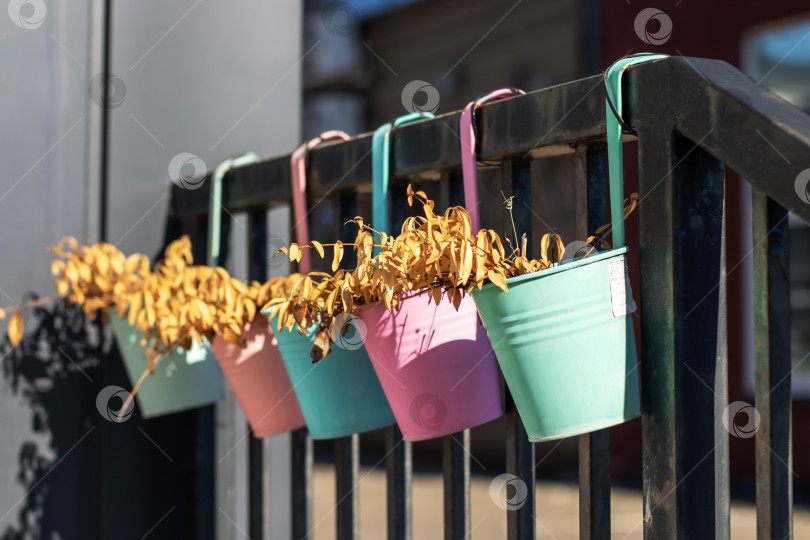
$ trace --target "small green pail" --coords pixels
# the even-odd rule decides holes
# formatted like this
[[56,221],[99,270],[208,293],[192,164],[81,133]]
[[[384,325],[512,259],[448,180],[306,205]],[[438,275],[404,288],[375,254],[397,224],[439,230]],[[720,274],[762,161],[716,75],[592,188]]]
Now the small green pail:
[[[508,279],[509,292],[505,292],[491,284],[473,292],[473,296],[508,386],[531,441],[535,442],[573,436],[612,426],[640,416],[640,393],[632,315],[634,308],[625,258],[627,247],[618,248],[561,264],[553,268]],[[665,59],[665,55],[643,53],[621,59],[610,66],[605,75],[607,140],[612,236],[614,246],[625,246],[625,237],[621,115],[622,109],[621,77],[624,70],[637,63]]]
[[287,329],[277,330],[272,310],[263,312],[270,320],[290,379],[312,439],[328,439],[342,437],[393,425],[396,421],[361,339],[353,340],[350,336],[339,344],[333,343],[330,354],[317,363],[313,363],[310,356],[310,349],[314,341],[315,327],[311,328],[308,335],[299,334],[297,327],[292,331]]
[[[212,352],[207,344],[197,344],[189,351],[182,350],[168,354],[161,358],[155,367],[154,374],[148,375],[134,397],[144,418],[156,417],[199,407],[217,402],[221,396],[223,390],[221,370]],[[142,333],[120,317],[114,308],[107,312],[128,377],[134,386],[148,365],[144,355],[146,348],[141,345]]]
[[626,313],[625,302],[633,303],[628,293],[625,297],[625,247],[601,253],[535,273],[508,279],[509,292],[490,284],[472,293],[508,386],[531,441],[535,442],[573,436],[618,424],[640,416],[639,374],[637,368],[632,316]]

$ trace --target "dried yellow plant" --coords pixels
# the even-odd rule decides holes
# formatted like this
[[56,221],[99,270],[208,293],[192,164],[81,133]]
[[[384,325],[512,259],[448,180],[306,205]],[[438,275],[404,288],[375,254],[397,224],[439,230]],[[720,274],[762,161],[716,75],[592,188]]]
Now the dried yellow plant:
[[[442,214],[434,213],[435,204],[423,191],[414,191],[409,184],[407,192],[408,205],[421,204],[423,215],[406,219],[399,234],[394,236],[373,229],[359,216],[350,221],[359,227],[353,247],[357,256],[357,267],[352,271],[339,270],[333,276],[317,272],[303,277],[294,285],[288,298],[275,298],[264,307],[276,307],[278,329],[298,326],[303,334],[317,322],[316,338],[311,355],[316,362],[329,352],[331,320],[339,314],[354,312],[359,305],[380,301],[390,310],[396,309],[404,293],[428,293],[438,306],[444,295],[458,309],[463,295],[490,282],[507,292],[507,279],[549,268],[562,261],[566,249],[559,234],[546,233],[541,239],[540,258],[534,259],[527,256],[527,241],[525,234],[517,247],[507,250],[499,235],[491,229],[472,231],[470,216],[462,206],[452,207]],[[309,246],[290,245],[277,251],[287,254],[292,261],[300,261],[302,249],[315,249],[321,257],[325,256],[324,247],[333,247],[333,271],[337,270],[343,255],[343,245],[312,242]],[[610,225],[600,227],[597,235],[588,238],[587,243],[592,246],[583,256],[588,255],[598,245],[605,249],[611,247],[603,237],[610,229]],[[635,194],[626,201],[625,216],[633,211],[637,203]]]
[[80,245],[76,239],[68,237],[63,239],[58,245],[50,249],[59,259],[52,262],[51,270],[56,279],[56,291],[69,302],[81,305],[84,312],[94,318],[99,312],[115,306],[125,307],[127,295],[141,287],[144,277],[150,274],[149,258],[142,254],[134,254],[127,257],[113,245],[104,242],[91,245]]
[[254,282],[247,284],[230,276],[225,269],[194,265],[190,240],[186,235],[167,246],[163,258],[152,271],[147,256],[140,254],[126,256],[113,245],[104,243],[81,247],[74,238],[67,238],[51,250],[59,257],[52,265],[58,292],[70,302],[80,304],[85,312],[93,317],[113,307],[119,315],[145,334],[141,344],[148,345],[146,354],[150,372],[162,356],[178,347],[187,349],[204,337],[211,341],[217,334],[230,343],[245,347],[245,325],[261,315],[258,308],[276,296],[289,296],[289,283],[301,276],[290,276],[272,279],[265,283]]

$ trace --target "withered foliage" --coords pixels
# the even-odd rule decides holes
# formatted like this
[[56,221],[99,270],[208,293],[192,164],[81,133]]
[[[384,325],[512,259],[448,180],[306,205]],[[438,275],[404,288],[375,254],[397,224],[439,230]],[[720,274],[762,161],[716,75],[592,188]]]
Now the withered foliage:
[[146,345],[150,371],[161,356],[177,347],[189,349],[194,341],[198,342],[204,337],[211,341],[217,334],[230,343],[245,347],[245,325],[261,315],[258,309],[275,296],[288,297],[291,291],[288,284],[302,276],[295,275],[272,279],[265,283],[254,282],[247,284],[230,276],[224,268],[193,265],[190,240],[184,236],[168,246],[161,261],[151,270],[147,256],[137,254],[126,257],[115,246],[105,243],[81,247],[73,237],[64,240],[52,250],[58,258],[52,266],[58,292],[70,302],[80,304],[92,318],[112,307],[145,335],[141,344]]
[[[292,286],[290,297],[274,297],[263,309],[273,308],[278,328],[293,328],[298,324],[304,334],[313,325],[318,325],[312,356],[316,360],[328,353],[331,322],[338,314],[355,312],[359,305],[380,301],[390,310],[396,309],[403,293],[427,293],[438,306],[444,296],[458,309],[464,295],[489,283],[508,291],[507,279],[549,268],[562,261],[566,249],[559,234],[547,233],[541,239],[540,257],[534,260],[527,255],[527,238],[515,239],[516,247],[507,249],[498,234],[490,229],[472,230],[470,216],[462,206],[451,207],[443,214],[434,213],[435,203],[421,191],[415,191],[408,185],[408,205],[421,204],[423,215],[406,219],[399,235],[394,236],[372,229],[359,216],[350,221],[359,228],[353,247],[357,256],[357,267],[352,271],[338,270],[344,247],[340,242],[325,247],[333,247],[332,275],[313,271]],[[324,245],[313,241],[309,246],[290,245],[277,251],[288,255],[292,261],[300,261],[302,249],[314,248],[321,257],[325,256]],[[598,245],[603,248],[611,247],[602,237],[611,229],[607,224],[586,242],[593,247],[585,251],[585,257]],[[634,210],[638,197],[632,196],[625,204],[625,216]]]
[[[307,246],[292,245],[279,249],[293,261],[300,261],[303,249],[313,249],[323,258],[331,255],[333,273],[311,272],[306,275],[296,274],[247,284],[230,276],[224,268],[194,265],[188,236],[169,244],[162,259],[152,270],[147,257],[141,254],[126,256],[111,244],[80,245],[74,238],[66,238],[51,250],[59,258],[51,264],[58,293],[93,317],[113,308],[132,325],[143,332],[150,372],[161,356],[177,347],[189,349],[194,342],[219,336],[230,343],[245,347],[245,327],[269,308],[275,327],[307,332],[316,327],[315,343],[311,354],[316,361],[330,352],[332,322],[341,314],[355,314],[359,306],[380,301],[390,310],[397,309],[403,294],[428,294],[438,306],[444,297],[458,309],[463,296],[490,283],[507,292],[509,278],[544,270],[562,262],[566,249],[559,235],[552,233],[542,235],[540,257],[532,260],[527,254],[527,237],[502,240],[491,228],[473,232],[469,214],[462,206],[452,207],[442,214],[434,213],[435,203],[423,192],[407,187],[408,205],[421,205],[422,215],[406,219],[398,236],[374,230],[359,216],[350,221],[358,230],[353,246],[358,262],[354,270],[339,269],[346,248],[340,241],[329,245],[313,241]],[[576,255],[588,256],[596,247],[611,248],[604,238],[610,230],[610,224],[598,228],[597,235],[587,238],[588,249]],[[23,335],[21,307],[17,305],[8,329],[12,343]],[[635,209],[638,198],[634,193],[625,203],[625,217]]]

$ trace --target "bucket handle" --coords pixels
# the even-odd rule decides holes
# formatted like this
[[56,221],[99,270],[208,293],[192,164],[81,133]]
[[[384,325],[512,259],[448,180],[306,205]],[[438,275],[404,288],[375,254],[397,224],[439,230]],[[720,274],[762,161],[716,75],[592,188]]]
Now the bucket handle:
[[[376,129],[372,137],[372,227],[379,232],[387,232],[389,228],[389,214],[388,210],[389,202],[388,192],[390,171],[390,138],[393,128],[406,123],[426,118],[435,118],[431,112],[415,112],[399,117],[391,123],[384,124]],[[380,249],[375,248],[375,255]]]
[[645,53],[640,53],[622,58],[613,63],[604,73],[604,82],[606,93],[606,114],[610,204],[613,246],[620,247],[625,246],[625,230],[623,200],[624,196],[622,143],[622,125],[626,126],[622,119],[622,104],[621,77],[625,69],[633,65],[645,62],[667,58],[668,55]]
[[[346,141],[350,139],[349,135],[339,130],[329,130],[297,147],[291,154],[290,168],[291,172],[293,208],[295,223],[296,242],[301,246],[307,246],[309,242],[309,235],[306,202],[306,154],[319,145],[329,141],[338,140]],[[311,257],[308,249],[302,249],[298,268],[300,272],[306,274],[311,270]]]
[[477,183],[477,149],[475,117],[475,112],[477,108],[487,102],[508,97],[525,94],[522,90],[511,88],[502,88],[480,97],[465,106],[461,114],[459,133],[461,144],[461,157],[464,191],[465,207],[470,217],[473,235],[480,231],[480,216]]
[[229,170],[249,164],[258,162],[260,158],[255,152],[248,152],[239,156],[228,158],[221,162],[214,170],[211,177],[211,195],[209,203],[209,217],[207,233],[207,264],[212,267],[220,265],[221,230],[222,198],[222,181]]

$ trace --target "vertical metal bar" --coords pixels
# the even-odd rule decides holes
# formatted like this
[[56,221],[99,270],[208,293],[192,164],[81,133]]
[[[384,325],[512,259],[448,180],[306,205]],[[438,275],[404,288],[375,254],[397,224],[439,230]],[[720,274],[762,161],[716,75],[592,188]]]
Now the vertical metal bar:
[[[357,193],[350,191],[345,191],[340,194],[337,202],[339,209],[335,212],[337,237],[345,244],[350,244],[354,242],[358,228],[352,224],[346,225],[346,222],[359,214],[358,208]],[[341,267],[351,269],[356,267],[356,255],[353,249],[345,249]]]
[[355,540],[359,538],[359,509],[357,484],[359,480],[359,434],[354,434],[349,436],[335,439],[336,494],[336,508],[337,540]]
[[583,240],[588,236],[594,234],[597,228],[610,220],[607,205],[608,198],[607,179],[606,148],[604,143],[593,143],[578,147],[575,153],[577,222],[576,227],[577,239]]
[[[609,430],[605,429],[579,436],[579,503],[580,539],[587,540],[610,537],[610,439]],[[575,153],[577,221],[576,225],[576,238],[582,240],[595,233],[596,229],[609,220],[607,205],[608,196],[607,187],[606,149],[604,143],[595,143],[578,147]]]
[[[359,538],[359,491],[357,487],[359,479],[359,434],[352,435],[335,440],[336,498],[336,528],[338,540],[355,540]],[[348,193],[340,197],[332,200],[335,206],[334,211],[339,227],[335,232],[342,239],[352,243],[355,232],[348,225],[343,232],[342,224],[356,216],[356,194]],[[341,266],[351,268],[343,260]]]
[[[386,428],[386,462],[387,484],[387,536],[389,540],[411,540],[412,536],[412,443],[403,440],[399,426],[395,425]],[[409,214],[409,208],[404,204],[406,187],[399,183],[392,183],[389,188],[392,203],[390,231],[398,230]]]
[[[292,535],[294,540],[302,540],[310,537],[313,525],[313,470],[314,452],[312,440],[306,427],[291,432],[291,487],[292,509]],[[290,211],[291,234],[295,233],[295,221],[294,213]],[[308,215],[303,219],[309,219]]]
[[[238,443],[234,420],[237,404],[232,390],[226,384],[222,397],[215,405],[215,454],[222,457],[217,461],[216,472],[216,504],[219,512],[215,513],[216,525],[216,539],[233,540],[237,538],[238,529],[232,521],[237,513],[236,491],[237,479],[236,471],[239,454],[234,450]],[[222,216],[221,231],[220,257],[214,261],[215,265],[225,265],[228,258],[231,221],[231,217],[227,212]],[[207,218],[199,220],[198,236],[202,239],[197,243],[202,254],[206,244],[205,235],[208,223]],[[204,256],[195,260],[205,260]]]
[[[270,507],[269,478],[266,473],[264,460],[265,446],[266,441],[249,435],[248,462],[249,516],[249,529],[250,537],[255,540],[262,540],[265,536],[265,524],[269,519]],[[267,228],[267,211],[263,209],[249,213],[248,218],[248,279],[263,282],[267,280],[267,263],[268,259],[267,246],[268,241]],[[251,432],[250,425],[247,433]]]
[[248,279],[263,282],[267,280],[267,264],[269,255],[267,247],[268,243],[268,232],[267,228],[268,222],[266,209],[251,212],[248,216]]
[[507,509],[507,540],[535,540],[535,500],[534,445],[528,440],[528,435],[510,396],[507,401],[506,430],[506,467],[507,473],[514,475],[524,482],[527,488],[527,497],[524,504],[517,509]]
[[434,200],[435,200],[438,206],[437,210],[443,212],[451,205],[449,201],[450,197],[449,185],[452,177],[452,172],[445,171],[441,173],[441,177],[438,182],[438,193]]
[[642,346],[642,384],[645,538],[729,538],[728,435],[722,425],[722,411],[727,403],[727,344],[724,306],[725,284],[725,260],[723,254],[724,166],[701,148],[668,127],[647,118],[665,118],[656,96],[638,96],[638,111],[650,112],[639,126],[639,149]]
[[[792,502],[793,498],[791,424],[791,390],[789,244],[788,211],[754,188],[753,193],[754,297],[755,409],[760,415],[761,423],[756,433],[756,461],[757,539],[764,540],[792,538]],[[737,420],[742,424],[751,425],[743,414],[749,415],[756,411],[736,411],[742,416]],[[729,426],[735,418],[728,418]]]
[[[212,540],[216,538],[218,514],[215,510],[215,503],[220,495],[219,487],[217,482],[219,465],[217,461],[220,431],[216,424],[217,404],[198,409],[196,423],[196,464],[200,473],[196,476],[197,488],[200,499],[196,508],[196,520],[198,529],[196,538],[200,540]],[[192,253],[194,261],[204,261],[206,255],[205,251],[207,243],[207,219],[190,217],[184,220],[183,229],[190,236],[192,243]],[[223,239],[224,244],[221,248],[221,252],[226,254],[229,248],[227,240]]]
[[389,190],[389,194],[391,201],[391,223],[388,233],[399,232],[404,222],[410,216],[410,209],[407,203],[407,197],[406,193],[407,185],[403,185],[401,182],[391,183]]
[[397,425],[386,428],[386,463],[387,485],[387,540],[412,540],[412,447],[411,443],[402,439],[402,434]]
[[[507,539],[512,540],[535,540],[535,499],[534,444],[529,441],[527,432],[509,394],[507,400],[506,431],[506,472],[517,476],[527,486],[527,497],[523,505],[518,508],[507,510]],[[531,178],[529,161],[506,161],[504,167],[503,193],[507,198],[514,197],[511,212],[504,211],[504,224],[505,236],[514,238],[513,224],[519,238],[524,232],[530,240],[532,219],[531,200]]]
[[579,436],[579,504],[580,538],[586,540],[610,538],[610,466],[609,429],[604,429],[594,432]]
[[463,177],[460,170],[456,170],[455,171],[451,171],[447,174],[447,178],[448,206],[467,206],[464,197],[464,190]]
[[504,162],[504,170],[503,193],[507,198],[512,197],[512,212],[505,211],[504,228],[504,236],[511,239],[511,242],[515,242],[515,230],[518,237],[516,247],[520,247],[521,238],[525,234],[528,240],[527,249],[531,254],[532,222],[533,211],[531,207],[531,161],[515,161]]
[[471,532],[470,509],[470,460],[469,456],[470,434],[469,430],[466,430],[443,437],[443,471],[444,493],[444,540],[467,540]]
[[292,524],[293,540],[303,540],[309,537],[312,528],[313,518],[312,468],[313,464],[313,444],[306,427],[292,432],[291,437],[291,450],[292,456],[291,470]]

